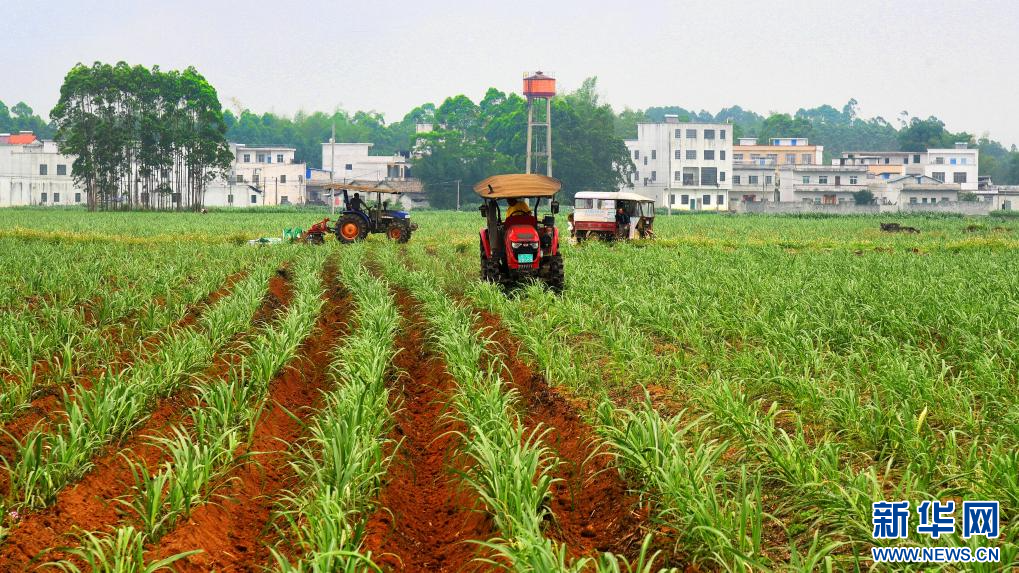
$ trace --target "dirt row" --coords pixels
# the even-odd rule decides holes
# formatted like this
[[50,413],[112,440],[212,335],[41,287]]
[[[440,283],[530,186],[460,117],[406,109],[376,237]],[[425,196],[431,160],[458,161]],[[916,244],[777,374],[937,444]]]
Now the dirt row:
[[[472,568],[480,547],[478,543],[498,536],[474,493],[460,484],[463,459],[457,454],[458,440],[450,431],[457,429],[444,418],[455,384],[446,371],[443,360],[423,345],[427,326],[418,303],[406,292],[398,289],[396,298],[404,320],[398,338],[397,367],[406,374],[392,395],[402,397],[402,408],[396,412],[397,425],[392,439],[404,441],[389,469],[377,510],[369,521],[364,549],[371,551],[376,562],[388,570],[458,571]],[[509,384],[521,394],[526,427],[551,428],[545,440],[563,462],[553,474],[562,481],[554,487],[551,509],[555,519],[546,534],[569,547],[571,557],[592,556],[607,551],[631,557],[636,554],[647,528],[647,512],[638,507],[636,496],[631,495],[606,456],[597,454],[592,430],[577,414],[575,409],[519,358],[519,346],[494,315],[479,311],[479,326],[492,335],[506,364]]]
[[[234,285],[247,276],[246,270],[230,275],[216,291],[210,293],[201,301],[188,309],[183,318],[138,342],[124,337],[122,328],[131,318],[126,317],[106,329],[101,335],[108,344],[117,348],[114,359],[108,365],[97,365],[89,371],[75,376],[72,382],[65,386],[51,386],[39,389],[38,394],[25,409],[5,424],[0,439],[0,457],[10,459],[14,452],[15,442],[22,440],[27,433],[39,424],[43,424],[42,428],[63,416],[62,390],[73,392],[77,387],[88,388],[108,371],[122,371],[155,350],[158,342],[168,333],[192,326],[207,309],[232,291]],[[40,358],[33,367],[37,376],[46,376],[49,362]],[[143,351],[138,352],[139,345]]]
[[[153,438],[169,437],[174,427],[187,427],[190,421],[186,410],[196,404],[194,392],[189,389],[159,401],[151,414],[139,429],[124,443],[109,447],[93,461],[93,467],[82,480],[59,493],[55,504],[41,511],[28,513],[18,517],[0,550],[0,571],[26,570],[41,562],[57,560],[67,556],[61,551],[46,552],[52,548],[72,546],[76,541],[76,534],[81,531],[103,531],[117,525],[123,517],[123,507],[115,500],[130,493],[133,483],[130,462],[141,463],[150,468],[154,468],[168,460],[163,451],[153,444]],[[264,321],[289,304],[292,297],[292,287],[284,277],[286,271],[273,277],[255,316]],[[251,336],[250,332],[236,338],[219,351],[213,364],[198,377],[206,383],[226,376],[232,366],[243,357],[243,343]],[[186,328],[193,324],[207,308],[229,293],[233,285],[244,276],[236,274],[227,280],[223,287],[206,297],[204,304],[197,305],[171,328]],[[143,342],[143,346],[154,345],[161,337],[157,334]]]
[[324,276],[328,288],[324,296],[324,305],[312,333],[301,345],[295,358],[270,384],[266,406],[254,428],[254,439],[248,460],[229,476],[234,479],[219,492],[225,496],[220,502],[205,504],[194,511],[189,519],[148,549],[146,558],[152,560],[195,549],[203,552],[174,563],[175,570],[181,572],[232,571],[263,571],[271,560],[270,547],[277,538],[272,518],[286,490],[298,486],[295,473],[290,465],[290,446],[305,435],[305,423],[320,403],[324,391],[330,386],[329,368],[334,350],[347,331],[350,312],[350,294],[337,282],[335,266],[331,260],[326,266]]
[[406,291],[397,290],[396,300],[403,319],[397,335],[394,367],[404,376],[392,379],[390,386],[390,409],[395,412],[396,424],[390,439],[400,444],[386,474],[386,483],[379,496],[378,508],[369,519],[362,551],[370,551],[375,562],[386,570],[403,571],[468,571],[480,548],[476,542],[495,538],[497,533],[474,492],[460,486],[455,472],[465,468],[457,466],[463,461],[456,454],[461,440],[452,432],[460,428],[443,418],[455,388],[455,382],[446,370],[443,360],[425,347],[427,324],[416,302]]

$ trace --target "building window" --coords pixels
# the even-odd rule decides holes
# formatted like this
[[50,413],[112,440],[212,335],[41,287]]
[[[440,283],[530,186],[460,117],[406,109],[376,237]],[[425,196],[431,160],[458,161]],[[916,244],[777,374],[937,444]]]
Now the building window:
[[244,178],[243,174],[236,174],[236,182],[238,183],[242,183],[244,182]]
[[[640,158],[640,151],[638,150],[634,150],[633,155],[634,160],[639,160]],[[350,168],[349,166],[348,169]]]
[[640,178],[639,171],[635,171],[634,175],[634,179],[638,181],[640,180]]
[[53,202],[55,203],[59,203],[60,201],[60,193],[56,192],[54,193],[53,194]]
[[726,172],[722,171],[720,172],[719,173],[719,181],[723,182],[726,181]]
[[726,139],[726,131],[725,129],[721,129],[720,131],[719,129],[719,139],[724,140]]
[[696,185],[698,174],[698,168],[694,167],[688,167],[683,169],[683,186],[691,186]]
[[680,139],[681,137],[682,130],[680,129],[675,129],[674,136],[676,139]]
[[[265,163],[266,161],[266,154],[262,153],[258,153],[260,154],[256,154],[256,162],[261,163]],[[271,162],[271,154],[269,157]]]
[[810,154],[802,154],[801,157],[801,161],[802,163],[807,165],[812,164],[812,155]]
[[849,181],[850,185],[857,185],[858,183],[858,177],[856,176],[850,176]]
[[687,129],[686,132],[686,137],[690,139],[696,139],[697,135],[697,130],[695,129]]
[[703,160],[707,161],[713,161],[714,159],[714,150],[704,150],[703,154],[704,154]]
[[884,164],[888,164],[890,163],[890,159],[889,157],[885,157],[884,160]]
[[770,175],[766,175],[765,178],[765,185],[771,185],[773,181],[773,176]]
[[917,198],[915,197],[911,197],[909,201],[910,204],[916,204],[917,202]]
[[944,158],[942,157],[936,157],[934,163],[939,165],[944,164]]
[[648,158],[645,156],[643,160],[643,165],[648,165]]
[[350,171],[352,170],[352,164],[345,164],[345,170]]
[[734,153],[733,156],[733,160],[736,161],[743,161],[743,154],[741,153]]
[[715,138],[715,130],[711,129],[705,129],[704,132],[704,139],[707,140],[714,140]]
[[250,198],[250,203],[253,204],[257,204],[257,196],[255,195],[251,195]]
[[254,173],[253,176],[253,183],[257,185],[258,183],[259,185],[260,176],[258,173]]
[[75,193],[74,198],[75,203],[81,203],[81,193]]
[[681,198],[681,204],[684,205],[688,205],[689,203],[689,195],[682,195]]
[[719,159],[723,161],[726,159],[726,151],[724,150],[720,150],[719,153]]
[[959,161],[961,165],[966,165],[967,163],[967,158],[963,157],[964,158],[960,158]]
[[751,185],[755,185],[759,184],[759,176],[757,175],[752,175],[748,176],[748,184]]
[[273,162],[272,159],[272,154],[266,154],[265,158],[265,162],[270,164]]
[[276,158],[277,163],[284,163],[283,154],[277,154],[277,160]]
[[48,165],[44,164],[40,164],[39,167],[39,175],[40,175],[44,176],[48,174]]
[[681,150],[679,150],[677,149],[674,153],[674,157],[676,160],[680,160],[682,158],[681,154]]
[[656,150],[651,150],[651,159],[654,160],[656,159]]
[[945,181],[945,172],[932,172],[932,178],[942,183],[946,182]]
[[711,185],[712,186],[717,185],[717,169],[712,167],[706,167],[701,169],[701,173],[700,184],[703,186]]
[[711,196],[706,194],[702,196],[702,205],[710,205],[711,203]]
[[656,171],[654,170],[652,170],[650,180],[652,181],[656,181]]
[[952,165],[956,165],[957,163],[957,159],[955,158],[950,158],[950,164]]
[[903,159],[903,164],[907,164],[909,163],[909,159],[908,156],[904,156]]
[[674,174],[674,180],[676,181],[680,181],[682,180],[681,173],[680,171],[675,171]]
[[290,204],[288,196],[285,195],[280,197],[280,204],[283,205],[288,205]]
[[676,205],[677,201],[677,197],[676,194],[670,194],[670,204],[672,205]]
[[716,200],[717,205],[724,205],[725,202],[724,201],[725,196],[720,194],[721,195],[717,195],[717,202]]
[[686,159],[689,160],[696,160],[697,158],[697,154],[696,150],[687,150],[686,153]]
[[954,183],[967,183],[967,172],[956,172],[952,174]]
[[279,183],[284,184],[288,181],[287,180],[285,173],[284,175],[281,175],[279,179]]
[[244,154],[243,157],[243,162],[246,163],[250,163],[251,158],[250,154]]
[[795,154],[786,154],[785,156],[785,160],[787,164],[795,164],[796,162],[796,158]]
[[803,176],[802,179],[802,183],[805,184],[809,184],[810,182],[810,177],[808,176]]
[[59,176],[66,176],[67,174],[67,168],[66,164],[58,164],[56,167],[56,174]]
[[733,178],[733,184],[736,185],[740,185],[741,183],[741,176],[739,175],[734,175]]
[[234,201],[234,195],[232,194],[228,194],[227,198],[228,202],[229,205],[233,205]]
[[42,192],[44,193],[41,193],[41,203],[46,203],[47,201],[48,195],[46,192]]
[[828,177],[826,176],[819,176],[818,181],[819,184],[826,185],[828,184]]

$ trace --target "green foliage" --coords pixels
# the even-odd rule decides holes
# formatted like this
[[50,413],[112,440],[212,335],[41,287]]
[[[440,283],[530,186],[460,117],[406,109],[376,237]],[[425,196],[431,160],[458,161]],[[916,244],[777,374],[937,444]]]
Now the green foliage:
[[0,133],[17,133],[21,131],[32,131],[38,138],[45,139],[52,138],[54,131],[53,126],[34,113],[33,109],[24,102],[19,102],[10,109],[0,100]]
[[62,153],[74,155],[73,174],[76,184],[85,190],[89,210],[140,207],[152,208],[201,209],[206,184],[225,173],[232,159],[225,137],[226,129],[216,91],[192,66],[180,71],[163,72],[156,66],[150,70],[140,65],[130,66],[123,61],[113,65],[96,62],[90,67],[77,63],[65,77],[59,101],[50,114],[56,128],[55,137]]
[[874,203],[874,196],[872,192],[867,189],[863,189],[853,193],[854,201],[856,205],[870,205]]

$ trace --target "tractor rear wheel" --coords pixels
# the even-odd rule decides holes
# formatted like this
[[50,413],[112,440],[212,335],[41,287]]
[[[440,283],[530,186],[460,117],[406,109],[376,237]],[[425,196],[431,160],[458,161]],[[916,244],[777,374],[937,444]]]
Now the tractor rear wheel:
[[548,288],[556,293],[562,293],[564,286],[564,268],[562,256],[558,254],[546,256],[542,260],[539,275]]
[[364,239],[367,234],[367,229],[363,219],[356,215],[352,214],[346,214],[337,221],[336,228],[336,234],[339,241],[346,244],[353,243]]
[[387,236],[389,239],[398,243],[406,243],[410,240],[411,232],[409,226],[400,224],[393,224],[387,231]]

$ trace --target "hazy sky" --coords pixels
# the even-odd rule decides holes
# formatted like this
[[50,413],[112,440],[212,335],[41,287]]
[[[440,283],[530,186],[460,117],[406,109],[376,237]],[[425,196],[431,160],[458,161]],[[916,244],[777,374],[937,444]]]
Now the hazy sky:
[[75,62],[118,61],[173,68],[195,65],[217,89],[224,106],[290,114],[297,110],[374,109],[397,121],[414,106],[460,93],[479,100],[488,86],[519,92],[522,71],[541,69],[556,73],[561,90],[573,90],[587,76],[598,76],[602,97],[616,108],[673,105],[712,111],[735,103],[763,114],[828,103],[839,108],[850,98],[857,98],[864,116],[880,115],[895,124],[902,110],[918,116],[938,115],[953,131],[964,130],[1019,145],[1019,0],[873,0],[717,1],[453,1],[379,2],[175,0],[119,2],[2,0],[4,27],[0,40],[0,99],[10,106],[23,99],[44,117],[58,98],[63,75]]

